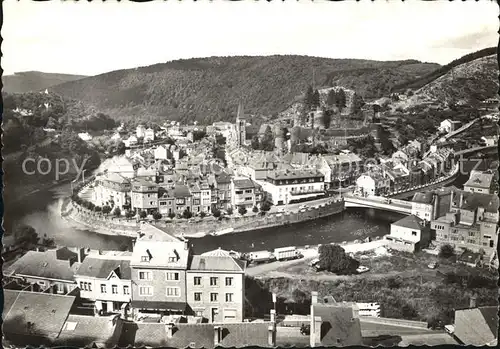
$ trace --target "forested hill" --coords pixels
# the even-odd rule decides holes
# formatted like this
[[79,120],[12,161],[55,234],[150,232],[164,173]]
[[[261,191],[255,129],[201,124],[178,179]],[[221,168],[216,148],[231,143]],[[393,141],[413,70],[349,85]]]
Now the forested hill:
[[272,115],[283,110],[312,83],[314,70],[316,88],[339,85],[354,89],[366,99],[376,98],[387,94],[393,86],[426,75],[438,68],[437,64],[414,61],[392,61],[388,62],[347,59],[332,59],[289,55],[291,56],[242,57],[213,57],[173,61],[140,68],[121,70],[58,85],[51,89],[56,93],[88,103],[117,119],[163,120],[167,119],[187,122],[196,120],[205,124],[220,120],[233,120],[240,99],[244,104],[246,113],[257,115]]
[[55,73],[47,73],[35,71],[29,71],[27,72],[19,72],[12,75],[4,75],[2,79],[3,85],[3,91],[9,93],[22,93],[34,91],[39,91],[65,82],[77,80],[86,77],[79,75],[59,74]]

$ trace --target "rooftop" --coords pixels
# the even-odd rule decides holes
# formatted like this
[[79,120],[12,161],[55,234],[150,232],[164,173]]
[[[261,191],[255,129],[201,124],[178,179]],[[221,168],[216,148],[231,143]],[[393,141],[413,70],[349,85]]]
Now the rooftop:
[[477,171],[475,169],[473,172],[472,170],[469,179],[464,185],[464,187],[467,186],[479,188],[488,189],[488,191],[491,186],[492,182],[494,178],[494,174],[490,172]]
[[455,330],[454,335],[466,345],[483,345],[494,342],[497,338],[498,330],[498,306],[489,306],[487,307],[483,307],[460,310],[455,310]]
[[246,267],[246,262],[239,260],[229,256],[209,256],[193,255],[189,269],[189,270],[198,271],[223,271],[240,272],[244,272]]
[[401,219],[396,222],[392,223],[392,225],[418,230],[422,229],[424,226],[424,221],[420,218],[414,215],[410,215]]
[[[189,250],[185,248],[185,243],[181,241],[176,242],[166,241],[147,240],[139,239],[135,244],[132,258],[131,265],[135,267],[148,268],[156,268],[160,267],[165,268],[182,269],[186,269],[188,264]],[[170,258],[174,258],[173,262]]]
[[120,329],[117,325],[117,320],[112,317],[102,317],[74,315],[69,315],[62,329],[59,339],[63,341],[66,340],[71,341],[75,339],[81,339],[84,344],[91,344],[88,342],[94,342],[105,343],[110,346],[117,343],[113,340],[116,334],[114,333]]
[[80,276],[90,277],[102,279],[107,279],[114,272],[118,278],[125,280],[131,280],[130,262],[131,256],[123,260],[112,259],[96,258],[89,256],[84,260],[76,274]]
[[277,170],[268,172],[267,177],[274,180],[293,179],[303,179],[323,177],[323,174],[316,170],[286,170],[278,171]]
[[246,178],[237,178],[233,179],[233,184],[235,188],[253,188],[257,187],[257,184],[255,182],[250,179]]
[[359,318],[355,318],[354,311],[352,305],[340,303],[332,303],[324,304],[318,303],[313,305],[314,316],[320,316],[322,321],[320,340],[322,346],[346,346],[361,345],[362,343],[361,327]]

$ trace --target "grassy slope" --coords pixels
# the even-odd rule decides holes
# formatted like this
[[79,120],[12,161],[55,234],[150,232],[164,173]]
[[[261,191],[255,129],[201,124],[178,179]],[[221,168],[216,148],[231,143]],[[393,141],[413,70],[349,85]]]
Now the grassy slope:
[[312,79],[313,67],[318,86],[340,85],[358,90],[366,98],[375,98],[387,93],[394,84],[410,80],[435,70],[439,65],[412,61],[382,62],[365,60],[331,59],[300,56],[271,56],[267,57],[216,57],[174,61],[141,68],[116,71],[72,82],[62,84],[53,88],[57,93],[93,104],[98,108],[122,120],[139,117],[143,120],[152,119],[175,119],[183,121],[197,120],[204,123],[210,123],[217,120],[231,120],[235,115],[238,101],[243,100],[247,113],[268,115],[279,112],[286,108],[295,97],[303,92]]

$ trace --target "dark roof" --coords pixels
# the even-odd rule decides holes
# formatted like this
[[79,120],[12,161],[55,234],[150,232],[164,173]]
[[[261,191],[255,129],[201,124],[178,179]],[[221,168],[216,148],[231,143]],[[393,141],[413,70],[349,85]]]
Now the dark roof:
[[250,179],[234,179],[233,181],[235,189],[236,188],[252,188],[256,187],[256,184]]
[[179,302],[157,301],[148,301],[132,300],[131,305],[133,308],[144,309],[155,309],[166,310],[185,311],[187,304],[184,302]]
[[191,194],[188,187],[186,185],[180,184],[176,184],[174,190],[174,197],[176,198],[180,198],[191,197]]
[[[119,337],[114,335],[119,329],[112,317],[100,317],[76,315],[69,315],[59,337],[63,341],[66,339],[70,340],[76,338],[87,339],[92,342],[104,342],[110,346],[117,343],[112,339]],[[72,329],[71,325],[76,326]]]
[[481,313],[485,321],[493,334],[496,335],[498,334],[498,320],[499,322],[498,313],[498,307],[494,306],[490,306],[486,307],[481,307],[477,309],[481,312]]
[[424,193],[416,193],[413,197],[412,202],[419,203],[423,203],[428,204],[432,203],[433,195],[433,193],[431,192],[426,192]]
[[269,322],[263,322],[259,323],[244,323],[224,324],[220,325],[222,333],[222,338],[220,345],[224,347],[245,347],[249,346],[268,347],[268,328],[270,324]]
[[[75,296],[69,296],[46,293],[39,293],[22,291],[4,290],[4,294],[13,293],[8,296],[11,300],[15,295],[15,300],[9,308],[4,307],[4,316],[3,330],[5,333],[22,335],[27,334],[42,336],[49,338],[56,338],[59,334],[68,316],[75,299]],[[32,330],[28,331],[28,322],[33,324]]]
[[42,278],[46,278],[69,281],[74,281],[74,274],[80,264],[76,262],[72,263],[67,260],[61,260],[56,258],[56,251],[52,250],[44,252],[29,251],[7,269],[6,274],[22,275]]
[[411,229],[417,229],[419,230],[423,228],[423,220],[420,218],[414,215],[404,217],[396,222],[392,223],[394,225]]
[[[472,211],[480,207],[484,208],[485,211],[493,213],[497,213],[499,206],[499,199],[497,195],[491,194],[474,193],[470,192],[461,191],[461,195],[463,195],[463,199],[462,204],[460,207],[461,209],[468,210]],[[459,198],[457,198],[453,201],[460,203]]]
[[314,304],[314,316],[320,316],[322,321],[320,342],[322,346],[344,346],[361,345],[362,343],[361,327],[359,319],[354,317],[354,313],[351,305],[335,304],[329,305],[317,303],[319,304]]
[[318,177],[324,177],[324,175],[320,172],[316,170],[290,170],[278,171],[274,170],[276,171],[269,171],[267,177],[273,179],[298,179]]
[[105,279],[109,276],[112,271],[114,271],[120,279],[128,280],[131,279],[130,259],[125,260],[109,259],[87,257],[83,262],[77,271],[76,275]]
[[242,272],[245,270],[246,264],[244,261],[238,260],[232,257],[208,256],[193,255],[189,269],[189,270],[204,271],[227,271]]

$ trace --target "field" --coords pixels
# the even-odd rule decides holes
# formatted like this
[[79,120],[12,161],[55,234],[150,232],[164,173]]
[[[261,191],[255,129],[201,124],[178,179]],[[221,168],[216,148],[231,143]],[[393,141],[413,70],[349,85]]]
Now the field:
[[[382,309],[382,316],[412,320],[426,321],[434,325],[443,325],[452,323],[455,309],[468,308],[471,295],[477,296],[477,306],[498,305],[497,273],[482,269],[473,268],[423,253],[409,254],[391,251],[390,255],[358,254],[354,256],[361,261],[361,265],[369,267],[370,271],[362,275],[339,276],[326,272],[316,272],[304,262],[280,267],[259,280],[263,288],[276,293],[283,303],[296,303],[295,309],[307,309],[304,303],[310,302],[311,291],[318,291],[320,298],[331,294],[337,301],[380,302]],[[439,264],[436,269],[430,269],[427,264],[436,260]]]

